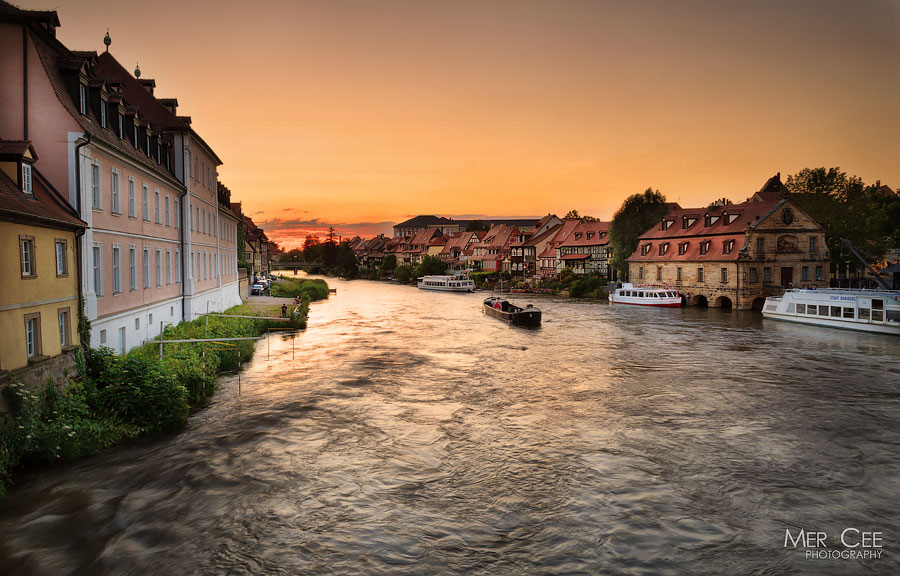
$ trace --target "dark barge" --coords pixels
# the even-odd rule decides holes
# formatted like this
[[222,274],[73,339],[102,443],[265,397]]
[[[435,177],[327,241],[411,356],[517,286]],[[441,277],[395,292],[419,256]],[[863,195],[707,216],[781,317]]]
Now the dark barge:
[[524,326],[535,327],[540,325],[542,313],[539,309],[529,305],[525,308],[514,305],[504,298],[494,297],[490,297],[484,300],[483,307],[484,312],[489,315],[516,326]]

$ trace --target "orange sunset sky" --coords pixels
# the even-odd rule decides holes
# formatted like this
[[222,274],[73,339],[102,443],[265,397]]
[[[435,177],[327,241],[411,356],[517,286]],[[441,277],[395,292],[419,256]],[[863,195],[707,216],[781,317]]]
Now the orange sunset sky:
[[534,216],[571,210],[609,219],[626,196],[652,186],[683,205],[705,205],[720,196],[742,201],[779,170],[784,177],[805,167],[837,166],[866,180],[900,187],[900,1],[539,1],[519,0],[245,1],[17,0],[24,8],[57,10],[62,21],[59,37],[70,49],[101,51],[107,27],[112,38],[111,53],[130,70],[139,62],[144,78],[156,79],[158,97],[177,97],[183,113],[223,160],[219,178],[271,238],[289,247],[332,223],[342,235],[389,233],[391,224],[420,213],[450,216]]

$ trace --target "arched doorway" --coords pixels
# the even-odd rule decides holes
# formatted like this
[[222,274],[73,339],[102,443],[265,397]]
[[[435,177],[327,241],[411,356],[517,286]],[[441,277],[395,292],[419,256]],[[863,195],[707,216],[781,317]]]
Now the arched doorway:
[[693,306],[708,307],[708,301],[706,297],[702,295],[696,295],[692,297],[690,304]]
[[716,299],[715,303],[715,307],[723,309],[732,309],[732,301],[727,297],[721,296]]
[[765,302],[765,297],[758,297],[752,301],[751,308],[754,311],[760,311],[763,309]]

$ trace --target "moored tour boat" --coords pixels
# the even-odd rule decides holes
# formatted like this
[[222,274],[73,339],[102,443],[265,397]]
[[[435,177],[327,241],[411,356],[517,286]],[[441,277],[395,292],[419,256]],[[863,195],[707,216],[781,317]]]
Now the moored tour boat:
[[764,318],[820,326],[840,328],[886,334],[900,335],[900,291],[840,289],[789,289],[781,296],[767,298],[762,311]]
[[437,276],[425,276],[418,281],[418,288],[425,290],[431,290],[457,292],[473,292],[475,288],[474,280],[460,276],[435,275]]
[[487,314],[516,326],[540,326],[542,314],[540,309],[534,307],[530,304],[524,308],[515,305],[503,298],[495,297],[490,297],[484,300],[483,307],[484,312]]
[[653,286],[635,286],[631,283],[625,283],[620,287],[616,288],[614,292],[609,295],[610,302],[624,304],[640,305],[662,307],[680,307],[682,302],[681,294],[667,287]]

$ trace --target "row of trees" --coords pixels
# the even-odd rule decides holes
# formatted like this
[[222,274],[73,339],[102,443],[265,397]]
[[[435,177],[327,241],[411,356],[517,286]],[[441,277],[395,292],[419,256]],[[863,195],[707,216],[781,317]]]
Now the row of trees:
[[[804,168],[796,174],[788,176],[783,192],[826,230],[826,240],[833,265],[840,268],[850,263],[852,269],[856,266],[853,256],[842,249],[841,238],[849,239],[875,261],[883,258],[887,252],[900,246],[900,196],[883,190],[879,184],[867,185],[858,176],[849,176],[838,167],[828,168]],[[614,215],[609,231],[611,248],[610,269],[615,270],[623,277],[627,276],[627,258],[638,248],[638,237],[655,225],[672,208],[660,191],[649,188],[642,193],[629,196]]]
[[316,235],[307,235],[302,248],[295,248],[285,252],[281,257],[280,262],[293,262],[311,264],[321,267],[323,271],[347,278],[355,278],[358,274],[358,265],[356,257],[351,248],[349,241],[339,241],[334,229],[330,227],[324,242]]

